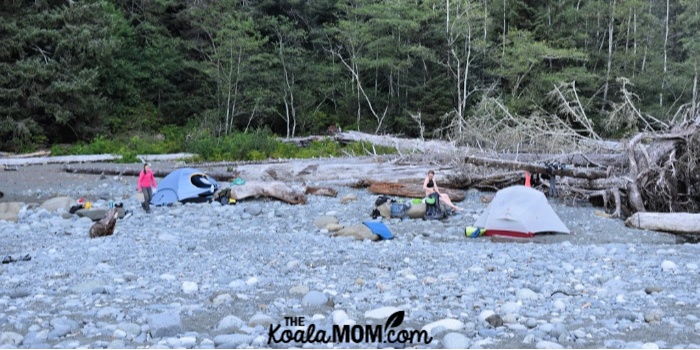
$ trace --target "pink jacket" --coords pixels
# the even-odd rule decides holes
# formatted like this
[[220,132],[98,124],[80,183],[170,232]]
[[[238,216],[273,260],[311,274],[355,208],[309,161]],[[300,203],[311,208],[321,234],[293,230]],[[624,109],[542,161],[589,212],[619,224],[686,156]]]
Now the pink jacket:
[[152,171],[149,170],[146,174],[143,170],[140,173],[138,183],[138,188],[139,192],[142,188],[147,188],[149,187],[156,188],[156,182]]

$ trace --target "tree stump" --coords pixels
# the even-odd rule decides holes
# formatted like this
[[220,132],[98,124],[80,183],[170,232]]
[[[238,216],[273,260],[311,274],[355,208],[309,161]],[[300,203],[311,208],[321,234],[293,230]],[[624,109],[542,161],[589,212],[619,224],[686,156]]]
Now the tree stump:
[[90,238],[100,237],[112,235],[115,229],[116,225],[116,221],[118,216],[118,212],[117,208],[111,208],[104,216],[104,217],[94,224],[91,228],[89,232]]

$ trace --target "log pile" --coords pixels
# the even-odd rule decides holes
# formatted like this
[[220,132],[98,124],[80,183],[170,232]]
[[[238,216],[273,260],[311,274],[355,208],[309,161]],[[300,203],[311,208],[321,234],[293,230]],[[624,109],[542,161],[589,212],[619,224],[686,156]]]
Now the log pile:
[[[622,152],[605,154],[577,154],[537,157],[531,154],[515,157],[508,155],[489,157],[468,156],[463,160],[467,167],[448,179],[449,186],[455,188],[474,188],[495,190],[517,184],[523,184],[525,171],[533,173],[533,186],[543,189],[549,188],[549,177],[556,176],[558,192],[562,195],[588,199],[595,204],[605,206],[614,217],[629,217],[636,213],[654,212],[659,213],[700,213],[700,135],[700,118],[679,124],[663,132],[646,132],[638,133],[628,141]],[[666,221],[655,215],[654,220]],[[484,172],[484,167],[495,170]]]

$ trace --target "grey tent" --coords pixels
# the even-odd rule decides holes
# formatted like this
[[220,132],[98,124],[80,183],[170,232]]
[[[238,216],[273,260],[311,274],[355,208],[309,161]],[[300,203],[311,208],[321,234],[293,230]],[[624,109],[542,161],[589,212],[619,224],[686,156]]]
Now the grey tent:
[[189,168],[182,168],[173,171],[164,178],[158,185],[158,189],[151,200],[151,204],[157,206],[168,205],[177,202],[205,202],[211,200],[218,187],[218,183],[213,179],[200,170]]
[[498,191],[492,201],[473,226],[486,229],[486,235],[496,235],[516,237],[530,237],[539,232],[546,232],[571,233],[553,210],[544,194],[540,191],[524,186],[518,185],[505,188]]

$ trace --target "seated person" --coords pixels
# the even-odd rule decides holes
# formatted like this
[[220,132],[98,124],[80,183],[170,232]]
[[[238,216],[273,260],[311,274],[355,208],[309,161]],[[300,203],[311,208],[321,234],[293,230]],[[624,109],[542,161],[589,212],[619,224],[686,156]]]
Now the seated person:
[[430,170],[427,176],[424,181],[423,188],[426,193],[426,197],[433,193],[438,193],[440,199],[444,204],[450,208],[455,211],[461,211],[465,209],[458,207],[454,205],[448,195],[444,193],[440,193],[436,182],[434,179],[434,171]]

